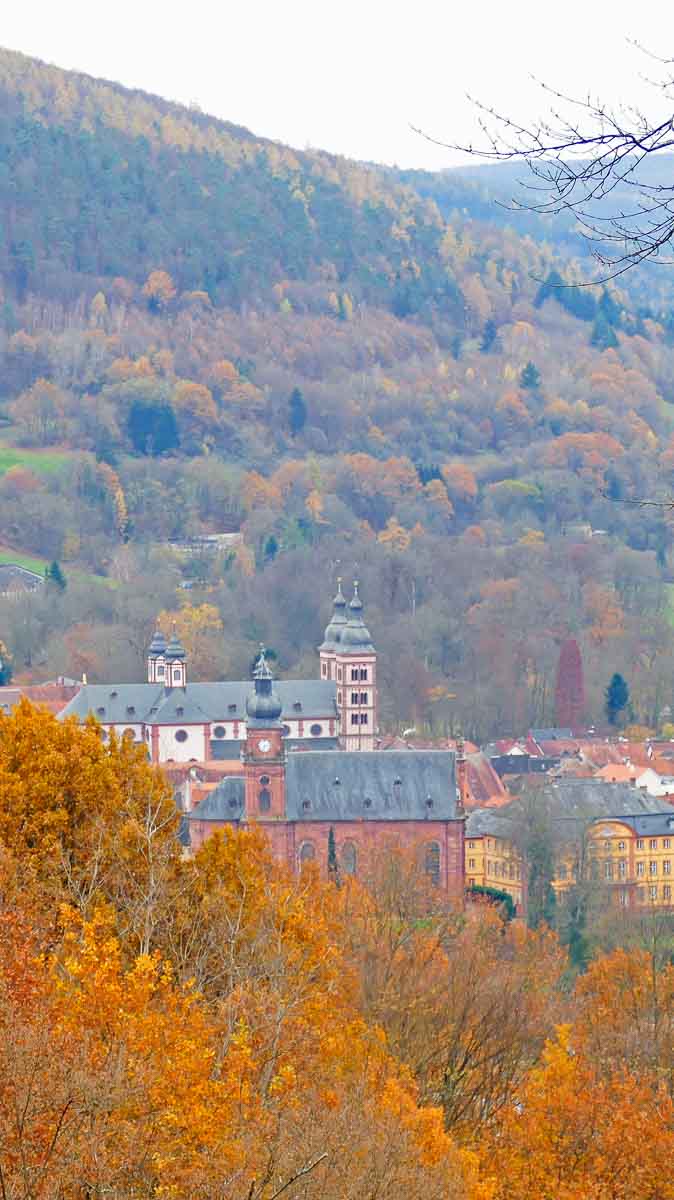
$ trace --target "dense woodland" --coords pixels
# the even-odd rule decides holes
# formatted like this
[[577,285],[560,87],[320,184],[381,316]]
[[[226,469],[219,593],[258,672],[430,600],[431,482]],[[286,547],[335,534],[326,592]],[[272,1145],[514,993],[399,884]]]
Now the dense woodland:
[[553,932],[508,922],[490,906],[457,913],[439,905],[414,852],[390,851],[366,865],[362,883],[313,862],[298,880],[274,863],[258,830],[218,833],[191,860],[181,857],[172,790],[131,741],[102,743],[95,721],[81,728],[23,702],[10,718],[0,715],[0,1177],[3,1195],[14,1200],[86,1200],[123,1197],[273,1200],[279,1196],[344,1200],[400,1196],[441,1200],[673,1200],[674,966],[653,917],[635,925],[623,948],[596,957],[584,975],[575,978]]
[[[626,502],[668,495],[674,456],[674,322],[661,288],[652,306],[613,285],[589,289],[578,237],[558,224],[492,215],[484,181],[377,169],[321,153],[294,152],[192,110],[0,52],[0,541],[18,554],[60,564],[64,581],[22,601],[0,600],[0,633],[13,658],[15,677],[141,678],[145,648],[158,611],[177,615],[191,655],[191,678],[245,673],[260,639],[274,649],[283,674],[312,674],[336,575],[361,576],[367,618],[381,655],[382,722],[390,728],[413,724],[439,732],[459,724],[474,738],[552,722],[558,646],[570,635],[579,639],[585,663],[588,720],[600,719],[605,685],[616,670],[629,680],[633,719],[655,727],[673,697],[674,653],[670,608],[671,534],[668,513]],[[171,539],[240,528],[245,544],[228,555],[183,562],[163,544]]]

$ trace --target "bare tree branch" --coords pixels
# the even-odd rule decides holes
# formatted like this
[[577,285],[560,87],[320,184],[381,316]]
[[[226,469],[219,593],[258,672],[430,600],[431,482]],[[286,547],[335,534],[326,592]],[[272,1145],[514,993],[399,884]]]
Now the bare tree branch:
[[546,116],[532,123],[523,123],[468,95],[476,111],[483,142],[480,146],[442,141],[419,129],[414,130],[433,143],[486,161],[505,162],[523,161],[530,173],[529,181],[517,181],[528,195],[513,198],[511,208],[544,215],[565,214],[573,218],[591,247],[592,256],[603,270],[603,277],[592,282],[605,283],[646,260],[667,266],[674,263],[674,225],[674,184],[644,178],[643,165],[649,157],[674,150],[674,78],[671,73],[674,60],[657,56],[632,41],[633,46],[659,64],[665,73],[661,79],[647,81],[663,95],[672,111],[658,121],[652,121],[635,106],[612,107],[589,94],[583,98],[573,97],[532,76],[550,104]]

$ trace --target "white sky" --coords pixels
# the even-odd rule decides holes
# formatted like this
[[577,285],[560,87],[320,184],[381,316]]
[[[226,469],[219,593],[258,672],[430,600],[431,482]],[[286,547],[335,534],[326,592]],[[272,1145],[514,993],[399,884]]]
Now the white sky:
[[625,0],[547,0],[462,1],[410,0],[219,0],[116,0],[102,5],[82,0],[5,0],[0,25],[0,44],[67,68],[114,80],[185,103],[196,102],[205,111],[297,147],[315,146],[352,157],[409,166],[441,167],[460,160],[453,154],[430,145],[408,128],[413,123],[439,139],[466,141],[476,138],[475,116],[465,92],[525,120],[544,110],[546,100],[529,78],[532,74],[576,96],[590,92],[611,101],[656,108],[657,96],[638,76],[657,73],[657,68],[628,44],[631,38],[660,54],[674,58],[674,7],[665,0],[644,0],[628,6]]

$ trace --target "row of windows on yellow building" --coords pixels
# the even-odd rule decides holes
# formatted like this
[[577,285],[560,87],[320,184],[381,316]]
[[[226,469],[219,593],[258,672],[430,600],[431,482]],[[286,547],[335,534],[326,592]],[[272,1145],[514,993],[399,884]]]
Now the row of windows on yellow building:
[[[596,880],[614,889],[614,903],[624,907],[656,906],[669,907],[673,903],[672,880],[674,856],[674,811],[595,820],[576,842],[569,841],[558,861],[556,875],[552,885],[559,901],[563,903],[565,894],[578,879]],[[487,887],[509,894],[520,913],[524,909],[526,870],[521,854],[509,839],[494,831],[494,827],[505,822],[503,817],[480,820],[477,814],[470,814],[466,833],[465,850],[465,874],[468,887]]]

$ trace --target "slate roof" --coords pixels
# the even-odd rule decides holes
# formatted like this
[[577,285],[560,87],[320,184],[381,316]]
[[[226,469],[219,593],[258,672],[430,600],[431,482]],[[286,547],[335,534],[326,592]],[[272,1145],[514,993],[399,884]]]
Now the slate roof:
[[362,819],[381,821],[417,820],[446,820],[457,818],[457,796],[454,753],[445,751],[388,751],[354,752],[313,750],[289,755],[286,770],[286,807],[288,820],[345,821]]
[[[91,712],[103,723],[119,725],[142,722],[152,724],[202,723],[208,721],[246,720],[246,701],[252,690],[251,681],[189,682],[186,687],[166,690],[163,684],[136,683],[132,684],[86,684],[62,712],[64,716],[76,715],[82,720]],[[328,719],[336,716],[336,684],[331,680],[285,680],[276,682],[275,687],[282,704],[281,720],[304,718]]]
[[489,836],[496,837],[509,841],[513,835],[513,822],[500,812],[490,808],[478,808],[470,811],[467,815],[465,830],[465,835],[467,839]]
[[654,837],[660,835],[670,835],[674,833],[674,810],[670,804],[669,812],[645,813],[639,813],[632,815],[624,815],[619,818],[622,822],[634,830],[638,837]]
[[219,821],[236,821],[241,819],[243,815],[244,805],[245,781],[243,776],[224,778],[188,815],[188,820]]
[[664,799],[650,795],[629,783],[611,783],[595,778],[564,777],[559,779],[547,781],[541,786],[534,788],[524,788],[522,795],[500,812],[517,820],[527,815],[533,805],[548,814],[562,829],[571,832],[575,829],[580,830],[590,821],[603,818],[607,819],[651,813],[660,813],[674,815],[674,808]]

